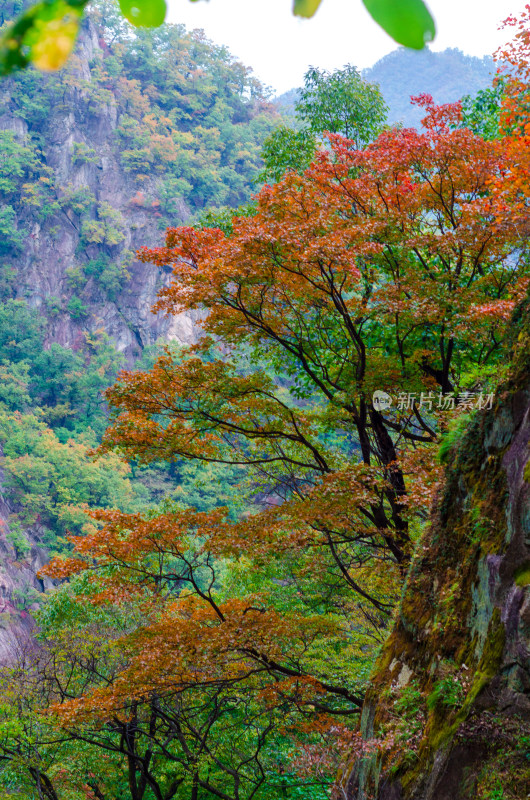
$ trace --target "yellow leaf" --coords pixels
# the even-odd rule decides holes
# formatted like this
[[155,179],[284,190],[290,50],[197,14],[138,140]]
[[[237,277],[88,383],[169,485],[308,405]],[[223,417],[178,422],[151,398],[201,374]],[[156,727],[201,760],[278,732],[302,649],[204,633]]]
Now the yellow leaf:
[[31,62],[38,68],[45,71],[53,71],[61,68],[73,50],[79,28],[80,14],[70,9],[59,19],[54,19],[40,22],[38,26],[38,34],[36,40],[32,45],[30,55]]
[[321,0],[293,0],[293,14],[297,16],[304,17],[308,18],[313,16],[316,12],[320,4]]

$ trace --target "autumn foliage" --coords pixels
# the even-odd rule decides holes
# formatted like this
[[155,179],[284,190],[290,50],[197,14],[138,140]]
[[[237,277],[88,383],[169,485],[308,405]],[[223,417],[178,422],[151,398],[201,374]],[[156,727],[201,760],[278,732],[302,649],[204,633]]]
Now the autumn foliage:
[[[95,670],[84,692],[57,697],[55,709],[65,728],[108,722],[127,727],[133,713],[138,736],[161,754],[164,731],[179,730],[165,754],[197,786],[225,798],[250,797],[260,789],[269,735],[298,737],[299,754],[328,741],[330,729],[360,712],[366,663],[382,638],[397,600],[419,527],[428,513],[439,475],[438,441],[454,416],[470,411],[472,393],[490,393],[503,366],[508,318],[527,288],[528,125],[521,126],[520,89],[506,91],[505,120],[510,120],[510,134],[488,142],[461,126],[460,104],[437,107],[427,95],[416,99],[426,112],[423,130],[389,128],[363,150],[335,134],[302,176],[290,172],[278,183],[261,189],[253,215],[235,218],[230,235],[216,228],[169,228],[164,247],[140,251],[141,259],[173,270],[173,283],[161,293],[156,310],[174,314],[189,310],[200,317],[203,336],[177,360],[169,349],[148,372],[126,372],[107,395],[115,416],[102,445],[140,464],[181,459],[240,465],[247,512],[235,521],[222,509],[203,514],[176,506],[148,515],[97,512],[98,531],[76,539],[73,557],[52,562],[46,574],[81,582],[78,597],[101,608],[134,609],[138,622],[118,640],[117,666],[103,677]],[[234,693],[241,697],[240,726],[248,725],[245,759],[214,737],[215,726],[236,716]],[[516,80],[527,87],[527,13],[516,47],[509,52]],[[231,788],[221,790],[209,770],[213,762]],[[394,402],[386,408],[373,401],[376,390],[387,392]]]

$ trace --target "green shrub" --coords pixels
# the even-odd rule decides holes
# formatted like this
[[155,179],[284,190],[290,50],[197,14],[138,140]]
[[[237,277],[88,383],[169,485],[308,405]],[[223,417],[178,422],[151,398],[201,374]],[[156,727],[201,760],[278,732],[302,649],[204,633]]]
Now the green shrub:
[[45,299],[45,303],[47,315],[52,317],[57,316],[63,311],[63,304],[61,298],[51,295]]
[[31,550],[31,546],[19,521],[13,516],[11,516],[9,522],[9,528],[6,532],[6,539],[11,545],[15,551],[15,557],[18,559],[25,559]]
[[487,792],[485,796],[485,800],[507,800],[504,790],[500,783],[497,783],[497,786]]
[[23,247],[26,235],[26,230],[17,228],[15,209],[10,205],[5,205],[0,207],[0,255],[5,255],[20,252]]
[[89,261],[84,267],[85,274],[94,278],[107,297],[113,300],[121,289],[130,276],[127,268],[134,257],[133,251],[123,251],[121,260],[112,260],[103,254],[94,259]]
[[72,147],[72,160],[74,164],[78,164],[91,163],[96,164],[99,160],[96,150],[81,142],[73,142]]
[[120,156],[121,162],[126,172],[147,173],[151,170],[153,162],[153,157],[150,151],[146,147],[138,150],[126,150],[122,152]]
[[457,676],[448,676],[436,682],[432,691],[427,699],[427,705],[430,710],[434,709],[435,707],[458,708],[462,705],[465,694],[464,689]]
[[423,700],[422,694],[417,687],[417,683],[413,682],[402,689],[400,695],[394,702],[394,708],[397,713],[405,717],[414,716],[421,707]]
[[106,202],[98,203],[97,214],[97,219],[84,221],[81,228],[82,239],[87,243],[92,244],[104,244],[112,246],[120,244],[125,239],[125,221],[121,213]]
[[79,320],[84,318],[88,315],[88,310],[87,308],[78,297],[74,296],[68,301],[67,310],[70,315],[73,319]]
[[76,214],[80,215],[89,211],[95,204],[96,198],[86,185],[76,188],[69,186],[64,189],[60,200],[62,208],[71,208]]
[[86,277],[82,270],[79,266],[74,266],[76,267],[67,268],[65,272],[66,277],[69,288],[75,292],[79,292],[86,284]]

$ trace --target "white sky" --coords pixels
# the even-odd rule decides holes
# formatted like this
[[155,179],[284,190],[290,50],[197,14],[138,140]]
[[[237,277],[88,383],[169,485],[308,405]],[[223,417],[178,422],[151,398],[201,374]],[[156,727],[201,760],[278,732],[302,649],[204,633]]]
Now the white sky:
[[[291,0],[214,0],[195,2],[188,0],[168,0],[168,21],[185,24],[188,29],[203,28],[210,39],[217,44],[227,45],[234,56],[252,68],[259,79],[279,92],[301,85],[305,71],[310,64],[325,69],[336,69],[350,62],[359,68],[368,67],[397,46],[372,20],[359,0],[323,0],[315,16],[309,20],[294,18],[291,13]],[[499,23],[509,15],[523,11],[524,0],[426,0],[437,24],[437,35],[432,47],[435,51],[455,46],[468,54],[480,56],[490,54],[510,37],[498,30]]]

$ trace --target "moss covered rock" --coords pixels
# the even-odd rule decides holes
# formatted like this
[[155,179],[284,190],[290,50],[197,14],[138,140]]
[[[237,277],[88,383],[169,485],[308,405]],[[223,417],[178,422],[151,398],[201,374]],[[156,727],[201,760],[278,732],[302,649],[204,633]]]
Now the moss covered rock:
[[514,355],[511,377],[498,393],[492,410],[477,413],[445,454],[446,474],[428,527],[417,548],[394,627],[375,666],[362,717],[362,735],[377,746],[376,754],[350,764],[341,781],[348,800],[505,800],[530,797],[530,494],[529,475],[530,399],[530,304],[524,305],[514,321]]

